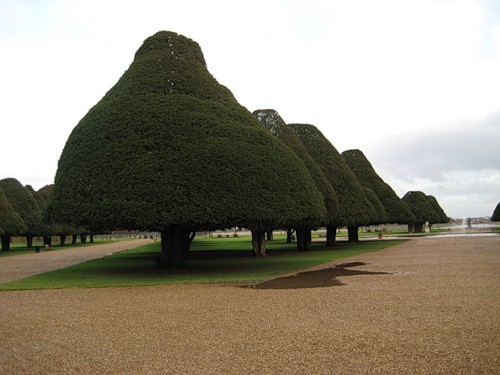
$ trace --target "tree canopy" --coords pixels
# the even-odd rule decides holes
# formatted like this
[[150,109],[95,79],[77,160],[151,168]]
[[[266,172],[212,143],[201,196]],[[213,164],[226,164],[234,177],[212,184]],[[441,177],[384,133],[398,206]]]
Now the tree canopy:
[[[429,222],[430,224],[447,222],[448,218],[444,212],[440,213],[442,210],[437,201],[433,196],[428,196],[420,191],[408,191],[402,199],[407,203],[415,217],[414,223],[420,228],[425,222]],[[434,209],[438,206],[438,210]]]
[[426,198],[433,208],[436,214],[432,219],[429,224],[440,223],[447,223],[449,220],[449,218],[439,204],[437,200],[434,196],[430,195],[426,195]]
[[361,225],[372,220],[375,215],[374,209],[366,197],[363,189],[356,177],[336,149],[330,142],[315,126],[307,124],[290,124],[289,126],[301,141],[315,162],[319,165],[328,181],[336,192],[339,204],[339,218],[337,224],[349,226],[354,225]]
[[112,229],[116,228],[162,230],[172,226],[187,228],[218,228],[230,226],[263,227],[322,217],[325,213],[322,197],[304,164],[292,151],[263,128],[252,114],[237,102],[229,90],[217,82],[207,69],[200,47],[192,40],[172,32],[161,31],[145,40],[127,71],[96,105],[82,118],[69,137],[60,158],[55,179],[54,197],[49,207],[50,214],[59,220],[93,228]]
[[[26,225],[25,231],[22,233],[17,232],[18,235],[42,235],[44,232],[44,226],[41,219],[41,211],[35,199],[29,190],[25,187],[17,180],[13,178],[9,178],[0,180],[0,189],[2,189],[8,201]],[[1,227],[7,232],[6,228],[3,226]]]
[[46,208],[53,194],[54,188],[54,184],[50,184],[44,186],[37,191],[38,196],[39,196],[43,203],[42,204],[42,209]]
[[316,163],[300,140],[288,125],[284,121],[281,117],[278,112],[272,109],[260,109],[253,112],[262,125],[286,145],[303,161],[320,192],[322,193],[326,210],[326,216],[321,224],[329,224],[338,221],[338,214],[339,206],[337,196],[334,190],[321,169]]
[[387,216],[386,211],[383,205],[375,192],[371,188],[363,186],[364,191],[367,198],[373,207],[375,211],[375,215],[370,219],[372,220],[362,224],[365,225],[375,225],[387,223]]
[[24,221],[21,217],[14,209],[7,198],[3,190],[0,187],[0,235],[14,236],[24,234],[27,229],[26,225]]
[[407,224],[415,220],[410,209],[407,205],[394,191],[376,172],[371,164],[361,150],[345,150],[341,155],[355,175],[362,186],[369,188],[373,190],[384,207],[387,217],[385,222],[394,223]]
[[500,202],[499,202],[493,212],[491,220],[494,221],[500,221]]

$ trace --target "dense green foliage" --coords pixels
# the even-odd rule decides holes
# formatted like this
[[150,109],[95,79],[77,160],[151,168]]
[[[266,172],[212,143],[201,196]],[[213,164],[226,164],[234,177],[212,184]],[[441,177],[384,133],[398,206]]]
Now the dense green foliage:
[[[13,178],[8,178],[6,179],[0,180],[0,189],[2,189],[8,201],[24,222],[26,226],[26,230],[22,233],[18,233],[16,234],[35,235],[40,235],[44,233],[44,226],[41,219],[41,211],[35,199],[30,191],[17,180]],[[3,226],[2,226],[5,231],[7,229]]]
[[64,245],[66,236],[70,235],[74,236],[88,233],[89,232],[82,227],[75,227],[68,223],[61,223],[55,224],[50,222],[50,218],[47,212],[48,205],[54,193],[54,184],[46,185],[34,193],[35,198],[39,204],[39,205],[42,210],[42,220],[46,223],[47,227],[47,233],[55,235],[59,235],[61,238],[61,244]]
[[26,225],[21,217],[14,209],[7,198],[3,190],[0,187],[0,235],[4,235],[13,236],[20,235],[25,233],[27,229]]
[[435,214],[430,222],[430,224],[439,223],[446,223],[450,220],[440,205],[435,197],[431,195],[427,195],[426,197],[428,202],[430,203],[434,210]]
[[236,101],[230,91],[218,83],[208,71],[201,50],[196,42],[172,32],[159,32],[146,40],[136,53],[134,61],[116,84],[82,119],[72,132],[61,155],[55,180],[54,196],[49,208],[51,215],[60,222],[67,222],[85,226],[95,230],[120,228],[160,230],[170,225],[180,225],[195,228],[208,228],[232,226],[273,226],[310,219],[317,220],[325,215],[323,201],[303,162],[286,146],[262,128],[257,119]]
[[321,169],[312,158],[305,147],[292,130],[283,120],[276,110],[268,109],[261,109],[253,112],[262,125],[286,145],[303,161],[320,192],[322,193],[326,210],[326,216],[324,220],[321,224],[328,224],[338,221],[338,213],[339,207],[337,197],[334,190]]
[[289,124],[291,128],[304,145],[312,158],[319,165],[327,179],[336,192],[339,203],[339,219],[338,224],[347,226],[360,225],[373,221],[375,214],[374,209],[366,197],[362,187],[339,153],[326,137],[313,125],[303,124]]
[[46,208],[53,194],[54,189],[54,185],[53,184],[49,184],[44,186],[37,191],[37,193],[42,201],[43,201],[43,208]]
[[409,223],[415,220],[410,209],[407,205],[381,177],[376,172],[371,164],[365,156],[360,150],[346,150],[341,155],[355,175],[362,186],[369,188],[373,190],[384,207],[387,216],[386,223]]
[[421,225],[428,221],[431,224],[437,223],[448,222],[448,217],[443,213],[445,215],[440,215],[440,213],[436,211],[434,207],[437,205],[442,212],[442,210],[434,197],[430,196],[431,198],[420,191],[411,191],[406,193],[402,199],[407,203],[415,217],[415,224]]
[[499,202],[496,207],[492,215],[491,221],[500,221],[500,202]]
[[365,225],[375,225],[387,223],[387,216],[386,211],[383,205],[374,191],[368,187],[363,187],[365,195],[373,207],[375,211],[375,215],[370,222],[363,223]]
[[45,199],[36,191],[35,191],[31,185],[25,185],[26,189],[30,191],[30,192],[34,198],[40,210],[43,210],[46,206],[47,205]]

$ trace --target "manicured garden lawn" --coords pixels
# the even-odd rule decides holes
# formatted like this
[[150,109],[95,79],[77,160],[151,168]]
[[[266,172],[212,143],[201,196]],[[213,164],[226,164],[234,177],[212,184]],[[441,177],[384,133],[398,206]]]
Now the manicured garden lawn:
[[206,238],[195,239],[185,268],[168,269],[158,268],[153,259],[160,253],[160,243],[156,242],[151,244],[58,270],[7,283],[0,285],[0,290],[83,287],[128,286],[168,284],[209,283],[235,283],[264,280],[331,261],[400,244],[402,240],[381,241],[377,240],[352,243],[341,241],[334,247],[326,248],[323,242],[313,243],[312,251],[300,252],[295,249],[296,244],[288,244],[281,238],[267,243],[267,257],[251,257],[251,242],[249,238]]

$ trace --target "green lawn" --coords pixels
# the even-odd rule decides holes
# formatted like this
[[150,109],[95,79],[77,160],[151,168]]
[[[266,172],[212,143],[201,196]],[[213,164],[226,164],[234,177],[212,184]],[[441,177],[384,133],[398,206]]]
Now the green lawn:
[[115,254],[62,269],[34,276],[0,285],[0,290],[37,289],[52,288],[91,287],[156,285],[161,284],[220,283],[234,283],[263,280],[335,260],[367,252],[375,251],[402,243],[404,240],[380,241],[362,241],[357,243],[339,242],[333,248],[326,248],[322,242],[313,244],[313,250],[299,253],[295,248],[295,244],[288,244],[281,238],[267,243],[268,257],[251,257],[251,242],[249,238],[205,238],[193,240],[192,250],[186,268],[172,269],[156,268],[153,258],[160,253],[160,243],[156,242],[145,246]]

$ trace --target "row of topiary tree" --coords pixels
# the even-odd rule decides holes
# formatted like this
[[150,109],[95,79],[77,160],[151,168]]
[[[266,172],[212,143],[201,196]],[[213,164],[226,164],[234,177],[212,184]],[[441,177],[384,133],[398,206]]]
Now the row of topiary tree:
[[341,155],[315,126],[304,124],[286,124],[275,110],[259,110],[251,113],[237,102],[232,93],[209,73],[201,50],[197,43],[176,33],[162,31],[148,38],[138,50],[130,67],[110,90],[79,122],[69,137],[59,161],[53,196],[47,207],[47,216],[53,223],[70,223],[74,226],[89,228],[94,232],[116,229],[135,229],[161,232],[162,260],[164,265],[182,265],[196,231],[219,229],[238,226],[251,229],[254,254],[265,255],[265,233],[277,228],[296,229],[299,249],[309,249],[312,229],[322,225],[327,227],[327,245],[334,245],[337,227],[348,226],[350,240],[357,240],[357,228],[362,225],[392,222],[420,225],[419,220],[432,220],[425,215],[417,217],[411,210],[377,174],[362,153],[357,150],[346,151]]
[[[60,236],[60,244],[64,246],[67,236],[72,235],[72,243],[76,243],[78,235],[82,243],[85,243],[90,232],[84,228],[62,223],[58,224],[51,223],[44,217],[43,212],[46,208],[54,187],[53,185],[47,185],[36,192],[30,185],[24,186],[17,180],[13,178],[0,179],[0,227],[1,247],[3,251],[9,251],[12,237],[25,236],[26,238],[27,247],[33,247],[33,238],[38,236],[43,237],[43,244],[51,246],[52,236],[56,235]],[[92,235],[90,235],[90,240],[93,240]]]

